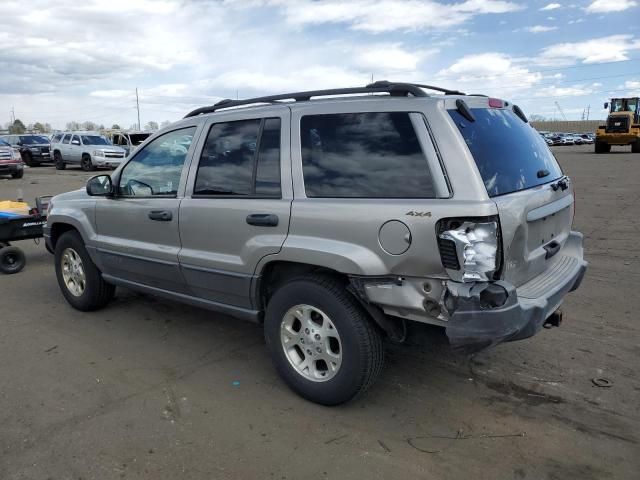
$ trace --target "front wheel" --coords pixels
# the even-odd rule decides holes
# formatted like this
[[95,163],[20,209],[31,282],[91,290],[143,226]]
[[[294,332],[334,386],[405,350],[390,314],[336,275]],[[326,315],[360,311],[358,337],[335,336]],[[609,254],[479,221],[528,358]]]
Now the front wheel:
[[76,231],[68,231],[61,236],[56,243],[55,250],[55,266],[58,283],[63,295],[72,307],[82,311],[90,311],[97,310],[103,307],[114,297],[115,287],[104,280],[99,269],[95,265],[88,254],[81,237]]
[[324,405],[337,405],[348,401],[367,390],[379,375],[383,366],[384,352],[381,334],[364,310],[339,281],[325,275],[312,275],[295,279],[281,286],[269,301],[264,324],[266,342],[277,371],[290,388],[306,399]]
[[84,155],[81,160],[81,166],[82,170],[87,171],[91,171],[95,170],[95,166],[93,164],[90,156],[88,155]]
[[640,139],[631,144],[631,149],[632,153],[640,153]]
[[607,143],[601,142],[596,141],[594,145],[595,153],[607,153],[611,151],[611,145]]
[[11,174],[12,178],[17,179],[23,178],[24,173],[24,169],[20,169],[15,172]]
[[26,152],[21,154],[22,160],[27,166],[32,167],[34,166],[33,158],[31,154],[31,153]]

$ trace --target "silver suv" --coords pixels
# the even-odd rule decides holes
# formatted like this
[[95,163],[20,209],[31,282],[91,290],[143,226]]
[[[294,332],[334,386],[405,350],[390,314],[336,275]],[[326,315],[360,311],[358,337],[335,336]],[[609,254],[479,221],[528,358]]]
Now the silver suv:
[[125,150],[119,147],[112,145],[110,141],[97,132],[62,132],[54,134],[51,139],[51,150],[55,164],[56,169],[60,170],[65,169],[67,164],[72,164],[79,165],[83,170],[88,171],[94,170],[98,167],[103,167],[114,168],[120,165],[126,156]]
[[[63,295],[74,308],[87,311],[104,307],[114,295],[115,286],[131,288],[264,324],[266,342],[278,372],[294,391],[325,406],[346,402],[366,389],[381,372],[384,338],[401,343],[417,323],[441,326],[455,347],[477,349],[532,336],[544,326],[558,325],[564,296],[579,286],[587,265],[583,259],[582,234],[571,230],[574,210],[573,187],[540,135],[531,127],[522,111],[510,102],[421,85],[378,82],[366,87],[295,93],[237,101],[226,100],[191,112],[181,121],[155,134],[111,175],[92,177],[85,189],[56,196],[52,201],[45,233]],[[428,88],[442,94],[426,95]]]

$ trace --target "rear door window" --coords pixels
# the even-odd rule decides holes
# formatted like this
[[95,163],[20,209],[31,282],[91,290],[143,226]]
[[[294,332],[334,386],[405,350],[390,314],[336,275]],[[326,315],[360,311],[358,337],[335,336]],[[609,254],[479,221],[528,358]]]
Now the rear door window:
[[436,193],[427,161],[408,112],[373,112],[369,113],[330,114],[302,116],[301,124],[302,161],[306,196],[332,198],[436,198]]
[[197,172],[193,196],[229,196],[252,197],[280,197],[280,118],[266,118],[216,123],[211,126],[201,157]]
[[449,110],[450,115],[463,137],[474,159],[490,197],[502,195],[530,188],[550,182],[562,176],[562,171],[543,138],[529,124],[524,122],[509,109],[485,108],[472,108],[475,121],[469,121],[456,110]]

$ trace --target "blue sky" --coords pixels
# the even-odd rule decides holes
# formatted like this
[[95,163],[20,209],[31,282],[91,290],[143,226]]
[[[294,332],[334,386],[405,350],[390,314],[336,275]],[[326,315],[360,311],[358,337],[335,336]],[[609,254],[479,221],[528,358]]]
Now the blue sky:
[[136,122],[135,87],[140,93],[142,122],[176,120],[191,109],[227,97],[242,97],[296,90],[363,85],[372,78],[429,83],[516,101],[530,115],[560,118],[556,101],[569,119],[579,119],[590,105],[590,118],[604,118],[603,102],[611,96],[640,94],[640,7],[635,0],[590,0],[570,2],[485,0],[433,1],[366,0],[317,2],[309,0],[135,0],[86,1],[3,0],[4,26],[0,34],[0,63],[5,73],[0,80],[0,124],[9,120],[11,108],[26,123],[40,121],[61,128],[71,120],[128,126]]

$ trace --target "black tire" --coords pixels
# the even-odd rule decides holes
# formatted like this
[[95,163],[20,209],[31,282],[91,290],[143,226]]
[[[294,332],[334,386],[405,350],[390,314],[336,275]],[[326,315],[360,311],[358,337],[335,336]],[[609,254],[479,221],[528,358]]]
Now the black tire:
[[[103,308],[113,297],[115,293],[115,286],[108,283],[103,279],[100,271],[95,265],[88,254],[83,241],[78,232],[73,230],[65,232],[57,241],[55,248],[55,267],[57,280],[63,295],[70,305],[76,309],[82,311],[93,311]],[[81,258],[85,279],[85,284],[84,291],[78,296],[74,295],[64,281],[62,267],[62,260],[63,254],[67,249],[71,249]]]
[[23,178],[24,174],[24,170],[22,169],[21,169],[17,171],[16,172],[11,174],[12,178],[17,179]]
[[[265,339],[275,367],[280,375],[290,388],[306,399],[319,404],[330,406],[346,402],[365,392],[380,374],[384,360],[384,350],[381,333],[355,298],[346,290],[344,285],[331,277],[323,275],[310,275],[296,278],[280,286],[270,300],[267,307],[264,325]],[[322,311],[329,317],[340,337],[341,365],[333,377],[328,380],[318,382],[306,378],[294,368],[288,359],[281,342],[281,325],[286,314],[291,308],[302,304],[309,305]]]
[[631,144],[631,149],[632,153],[640,153],[640,140],[637,140],[637,141]]
[[56,151],[55,153],[54,151],[54,162],[56,170],[62,170],[66,169],[66,164],[65,164],[61,155],[60,152]]
[[609,153],[611,150],[611,145],[607,143],[595,141],[594,147],[595,153]]
[[91,158],[88,154],[84,154],[82,157],[81,162],[81,167],[83,171],[93,171],[96,169],[92,162]]
[[34,165],[32,154],[29,152],[24,152],[22,153],[21,154],[22,160],[24,164],[30,167],[36,166]]
[[26,258],[22,250],[14,246],[6,246],[1,248],[0,249],[0,271],[5,274],[12,274],[17,273],[23,269],[26,264]]

